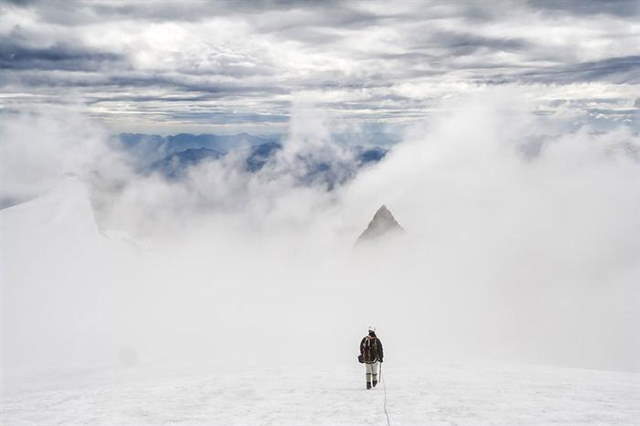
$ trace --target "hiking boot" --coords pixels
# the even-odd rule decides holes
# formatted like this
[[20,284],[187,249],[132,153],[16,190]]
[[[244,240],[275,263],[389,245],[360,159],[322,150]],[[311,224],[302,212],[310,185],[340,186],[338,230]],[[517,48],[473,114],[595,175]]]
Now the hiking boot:
[[369,389],[371,389],[372,385],[371,387],[371,382],[367,382],[366,384],[366,388]]
[[373,382],[373,387],[375,387],[376,386],[378,382],[375,380]]

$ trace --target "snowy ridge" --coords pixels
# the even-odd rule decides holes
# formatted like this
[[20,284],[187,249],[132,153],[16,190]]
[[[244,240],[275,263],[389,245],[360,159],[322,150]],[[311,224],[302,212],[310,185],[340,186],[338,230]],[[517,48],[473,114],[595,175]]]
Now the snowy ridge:
[[3,300],[2,323],[3,365],[6,376],[19,375],[22,369],[45,371],[51,366],[65,365],[69,368],[89,363],[108,364],[112,359],[112,338],[114,322],[113,301],[113,283],[119,281],[116,265],[121,265],[124,259],[135,253],[134,247],[121,236],[107,238],[97,227],[87,185],[75,178],[67,178],[45,195],[0,211],[0,232],[2,236],[2,280]]

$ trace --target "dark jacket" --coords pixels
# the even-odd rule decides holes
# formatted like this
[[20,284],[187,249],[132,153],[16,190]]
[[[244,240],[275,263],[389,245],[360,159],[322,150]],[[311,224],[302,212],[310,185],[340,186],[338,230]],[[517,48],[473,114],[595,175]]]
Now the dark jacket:
[[377,361],[383,362],[383,347],[381,341],[373,333],[373,336],[369,335],[363,338],[360,344],[360,352],[363,357],[363,361],[366,363],[373,363]]

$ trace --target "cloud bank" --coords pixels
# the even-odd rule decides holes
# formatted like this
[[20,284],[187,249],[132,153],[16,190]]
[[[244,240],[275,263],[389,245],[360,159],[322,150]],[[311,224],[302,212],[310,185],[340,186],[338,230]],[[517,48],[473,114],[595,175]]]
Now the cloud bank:
[[[253,174],[234,163],[233,156],[196,166],[185,180],[173,181],[131,173],[126,160],[110,150],[101,127],[83,117],[15,121],[3,119],[4,142],[17,170],[7,175],[9,187],[34,191],[33,173],[47,178],[37,190],[50,195],[3,210],[2,351],[5,372],[96,363],[213,362],[228,367],[270,362],[285,366],[309,361],[310,351],[326,362],[352,363],[355,346],[365,326],[375,322],[388,348],[387,361],[408,362],[415,359],[479,357],[608,369],[637,370],[640,348],[636,330],[639,312],[640,190],[628,183],[640,179],[637,136],[625,125],[603,133],[585,125],[575,129],[559,119],[541,116],[518,92],[498,90],[446,104],[437,118],[412,127],[385,159],[331,192],[321,185],[296,185],[297,153],[310,149],[338,162],[342,149],[329,138],[331,118],[302,108],[293,112],[289,135],[275,163]],[[354,251],[354,242],[377,208],[385,202],[408,233],[402,242]],[[46,136],[58,147],[48,157],[55,169],[43,166],[37,156],[19,155],[24,144],[23,134]],[[69,153],[67,129],[87,129],[81,161],[64,162]],[[256,353],[255,344],[271,348]]]

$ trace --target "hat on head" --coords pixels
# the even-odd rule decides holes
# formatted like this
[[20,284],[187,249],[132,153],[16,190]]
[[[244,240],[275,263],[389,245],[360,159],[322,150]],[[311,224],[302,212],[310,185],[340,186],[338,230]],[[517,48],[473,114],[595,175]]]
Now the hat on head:
[[377,329],[373,326],[371,324],[368,328],[368,331],[372,331],[375,332],[376,330]]

